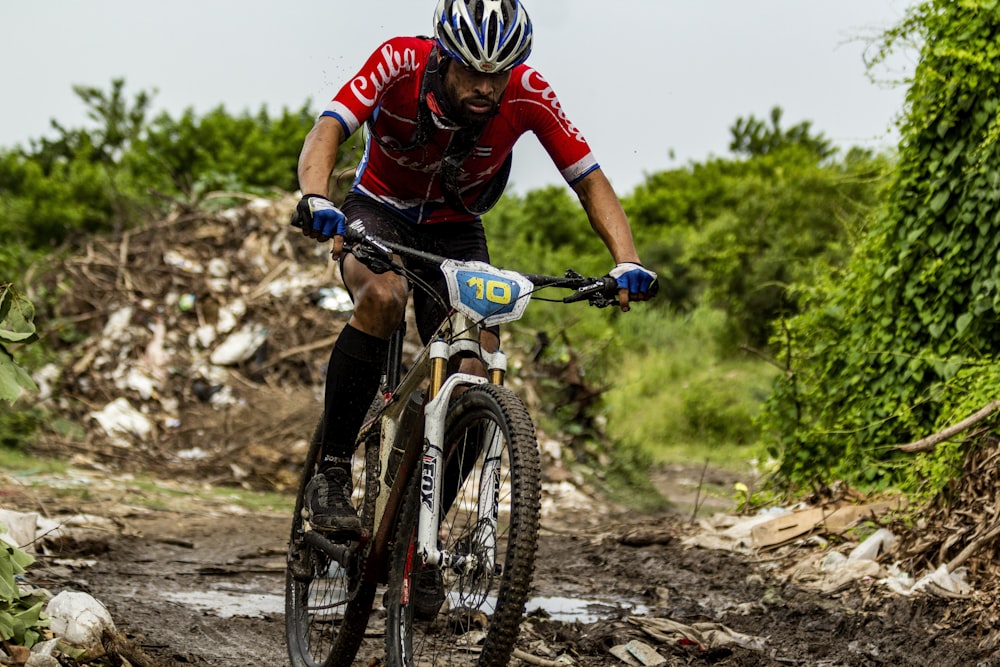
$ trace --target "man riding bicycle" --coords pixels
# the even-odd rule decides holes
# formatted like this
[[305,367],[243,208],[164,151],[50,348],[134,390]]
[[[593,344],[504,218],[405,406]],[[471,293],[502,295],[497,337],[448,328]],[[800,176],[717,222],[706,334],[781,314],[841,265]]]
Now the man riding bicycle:
[[[622,311],[629,309],[629,302],[647,300],[656,274],[641,265],[623,207],[579,130],[568,120],[546,79],[525,63],[532,46],[532,25],[521,0],[439,0],[434,16],[434,37],[395,37],[383,43],[328,104],[305,139],[297,168],[302,195],[292,222],[317,241],[333,240],[333,258],[340,260],[343,280],[354,301],[354,312],[332,349],[327,373],[322,456],[318,472],[305,491],[311,525],[337,538],[350,538],[360,533],[360,522],[347,494],[356,436],[379,383],[390,336],[404,318],[408,289],[407,280],[392,272],[375,274],[342,249],[346,223],[360,221],[369,234],[454,259],[490,261],[481,216],[497,202],[507,181],[513,145],[524,132],[533,131],[582,204],[592,226],[612,255]],[[351,189],[340,209],[326,197],[339,146],[364,124],[368,129],[367,143]],[[415,293],[414,304],[419,335],[426,343],[447,314],[433,299]],[[496,327],[483,332],[481,344],[491,352],[500,346]],[[445,291],[442,277],[427,272],[421,277]]]

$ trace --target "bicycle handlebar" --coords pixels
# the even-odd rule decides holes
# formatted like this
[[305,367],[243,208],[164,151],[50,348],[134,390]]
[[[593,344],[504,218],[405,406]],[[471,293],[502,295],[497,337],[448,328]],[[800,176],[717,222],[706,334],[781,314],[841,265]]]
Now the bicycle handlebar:
[[[370,269],[378,273],[404,268],[392,259],[392,253],[431,264],[441,265],[447,258],[375,237],[366,233],[359,222],[348,224],[344,237],[345,248]],[[563,277],[520,273],[537,287],[551,287],[575,290],[574,293],[561,299],[564,304],[586,300],[595,307],[605,307],[618,304],[618,286],[616,280],[609,275],[598,277],[586,277],[572,270],[567,270]],[[650,288],[650,296],[655,295],[658,290],[658,283],[654,281]]]

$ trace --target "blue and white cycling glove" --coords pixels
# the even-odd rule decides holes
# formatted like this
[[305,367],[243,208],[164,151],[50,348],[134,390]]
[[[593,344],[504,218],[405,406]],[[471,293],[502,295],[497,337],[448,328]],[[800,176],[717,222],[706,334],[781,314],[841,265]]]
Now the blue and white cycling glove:
[[304,234],[320,241],[325,241],[335,236],[342,236],[346,229],[346,216],[328,198],[318,195],[305,195],[300,200],[292,217],[291,224],[302,229]]
[[608,275],[616,279],[617,286],[621,289],[627,289],[630,294],[643,295],[649,295],[650,287],[657,278],[657,274],[639,264],[630,262],[618,264]]

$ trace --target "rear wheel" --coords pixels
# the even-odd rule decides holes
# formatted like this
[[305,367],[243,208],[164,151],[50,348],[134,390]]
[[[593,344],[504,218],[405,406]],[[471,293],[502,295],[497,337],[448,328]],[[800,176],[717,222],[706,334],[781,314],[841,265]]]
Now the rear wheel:
[[[287,646],[292,667],[350,667],[363,639],[377,586],[364,580],[362,569],[365,553],[359,543],[331,543],[310,527],[303,511],[305,486],[315,472],[320,446],[323,423],[321,419],[315,430],[300,482],[295,505],[287,560],[285,608]],[[362,518],[362,530],[371,533],[371,511],[363,500],[376,494],[365,492],[375,480],[369,480],[367,472],[378,467],[366,465],[366,458],[373,453],[377,457],[377,443],[375,448],[363,447],[364,456],[354,456],[352,498]]]
[[[540,469],[538,451],[531,419],[522,402],[509,389],[493,385],[477,385],[458,396],[448,413],[444,446],[447,458],[442,482],[442,516],[439,532],[439,549],[466,558],[468,567],[444,567],[438,572],[429,572],[422,564],[415,543],[420,501],[419,474],[415,478],[401,515],[392,553],[387,594],[386,657],[390,667],[468,666],[499,667],[507,665],[514,648],[533,573],[539,518]],[[427,602],[434,590],[423,584],[438,577],[443,585],[441,610],[428,621]]]

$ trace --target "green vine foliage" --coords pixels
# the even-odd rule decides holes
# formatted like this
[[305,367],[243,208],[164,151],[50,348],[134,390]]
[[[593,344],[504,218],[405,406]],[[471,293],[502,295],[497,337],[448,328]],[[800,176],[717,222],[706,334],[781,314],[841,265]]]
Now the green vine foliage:
[[7,348],[12,345],[22,345],[36,341],[38,337],[34,321],[34,305],[24,297],[9,283],[0,283],[0,400],[13,404],[23,391],[38,391],[37,386],[26,370],[16,363],[12,354]]
[[[0,539],[0,640],[30,647],[42,639],[43,629],[48,626],[48,619],[42,610],[46,598],[40,593],[22,591],[15,576],[23,573],[34,561],[34,557]],[[0,532],[5,532],[7,527],[0,525]]]
[[785,481],[801,484],[840,478],[869,488],[894,485],[910,490],[934,491],[956,472],[961,456],[958,446],[938,446],[932,454],[901,454],[893,445],[914,441],[957,421],[996,398],[1000,375],[1000,99],[1000,3],[996,0],[930,0],[911,9],[901,24],[886,34],[881,59],[903,44],[920,43],[920,56],[908,91],[896,172],[883,210],[860,242],[846,270],[802,290],[800,303],[808,304],[779,337],[787,368],[762,416],[762,424]]

